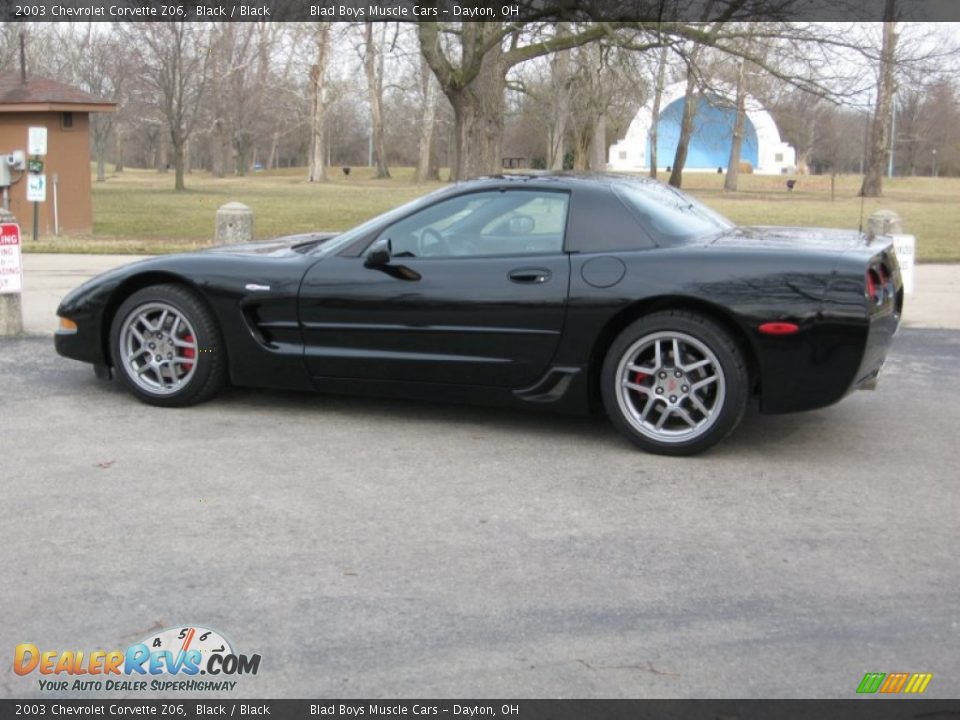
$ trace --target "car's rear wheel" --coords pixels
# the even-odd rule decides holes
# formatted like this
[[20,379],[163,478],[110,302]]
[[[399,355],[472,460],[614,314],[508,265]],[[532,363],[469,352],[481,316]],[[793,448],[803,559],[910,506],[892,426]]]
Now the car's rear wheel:
[[111,329],[111,350],[119,378],[140,399],[151,404],[170,407],[180,407],[199,403],[213,396],[226,383],[227,369],[222,339],[214,317],[193,291],[178,285],[166,284],[145,288],[134,293],[121,304],[114,318]]
[[707,449],[731,433],[742,419],[749,396],[749,374],[743,354],[735,341],[720,325],[701,315],[683,311],[664,311],[645,316],[628,326],[615,340],[606,355],[602,370],[601,385],[604,406],[612,422],[625,435],[644,450],[665,455],[691,455]]

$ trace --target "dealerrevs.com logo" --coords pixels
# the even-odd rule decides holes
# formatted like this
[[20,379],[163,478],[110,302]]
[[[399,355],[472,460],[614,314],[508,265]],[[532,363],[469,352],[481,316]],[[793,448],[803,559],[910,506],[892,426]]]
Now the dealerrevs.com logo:
[[32,642],[16,645],[14,656],[14,672],[21,676],[39,675],[37,682],[41,691],[165,691],[216,691],[233,690],[238,682],[227,677],[258,674],[261,658],[259,654],[238,654],[220,632],[199,626],[174,627],[149,636],[123,650],[74,650],[42,649]]

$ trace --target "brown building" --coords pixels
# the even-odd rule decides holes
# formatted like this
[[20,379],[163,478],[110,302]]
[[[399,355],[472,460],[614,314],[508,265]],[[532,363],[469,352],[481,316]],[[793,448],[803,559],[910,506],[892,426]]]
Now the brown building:
[[[66,234],[92,232],[92,220],[89,118],[90,112],[113,112],[115,104],[92,96],[76,88],[51,80],[35,78],[23,82],[18,75],[0,75],[0,155],[17,150],[27,151],[28,127],[46,127],[48,132],[47,155],[42,158],[47,179],[46,202],[39,203],[39,234],[45,235],[54,233],[54,185],[56,176],[59,231]],[[10,188],[10,210],[16,216],[25,237],[33,231],[33,206],[26,199],[26,174]],[[13,171],[14,181],[19,176],[19,171]]]

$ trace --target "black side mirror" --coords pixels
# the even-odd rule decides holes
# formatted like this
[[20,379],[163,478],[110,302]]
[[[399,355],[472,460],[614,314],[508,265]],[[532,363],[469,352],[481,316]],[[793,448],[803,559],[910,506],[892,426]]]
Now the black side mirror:
[[391,244],[389,239],[376,243],[366,255],[364,265],[369,268],[382,268],[390,264],[391,256]]

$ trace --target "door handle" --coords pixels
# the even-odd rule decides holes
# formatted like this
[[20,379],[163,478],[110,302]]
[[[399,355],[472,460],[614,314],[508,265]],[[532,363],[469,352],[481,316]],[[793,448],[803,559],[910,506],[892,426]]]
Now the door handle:
[[542,284],[548,281],[551,277],[551,272],[543,268],[521,268],[509,272],[508,277],[512,282],[526,284]]

